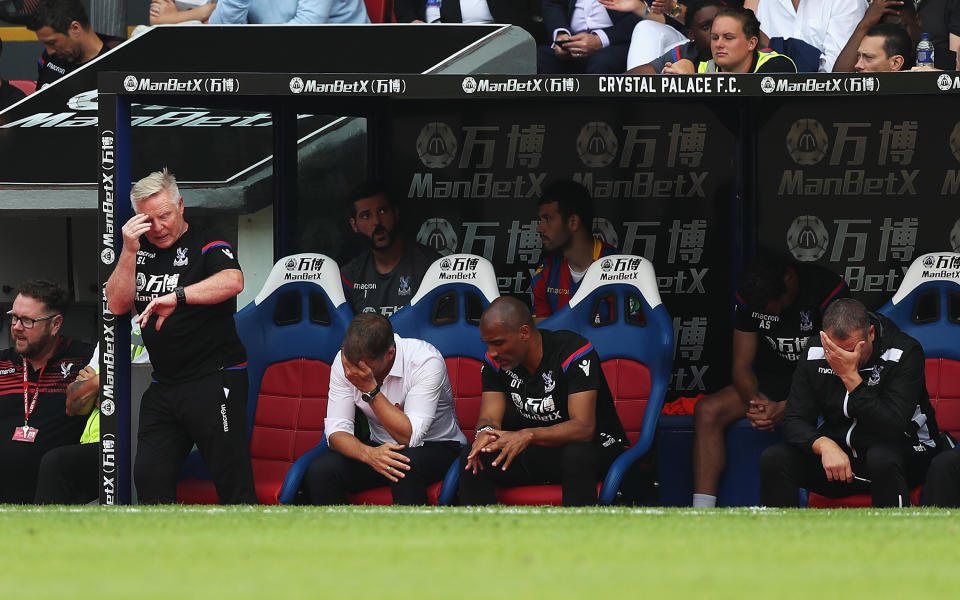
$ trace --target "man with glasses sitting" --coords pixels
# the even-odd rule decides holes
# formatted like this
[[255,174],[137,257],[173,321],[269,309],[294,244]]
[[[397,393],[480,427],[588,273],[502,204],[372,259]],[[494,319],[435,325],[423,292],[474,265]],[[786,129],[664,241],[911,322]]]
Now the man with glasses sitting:
[[40,462],[45,452],[56,447],[74,443],[83,431],[85,417],[67,417],[65,410],[65,393],[67,387],[92,357],[93,345],[71,340],[59,335],[70,296],[60,285],[42,280],[29,280],[20,284],[12,308],[7,314],[10,321],[11,348],[0,350],[0,503],[28,503],[33,501]]

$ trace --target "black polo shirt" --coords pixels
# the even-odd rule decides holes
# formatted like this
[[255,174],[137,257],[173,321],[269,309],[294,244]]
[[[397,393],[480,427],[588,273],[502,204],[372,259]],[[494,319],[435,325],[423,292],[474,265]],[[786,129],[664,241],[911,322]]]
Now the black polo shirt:
[[568,395],[593,390],[597,390],[595,443],[605,446],[616,444],[622,447],[627,438],[616,411],[613,399],[603,373],[599,357],[589,340],[573,332],[539,329],[543,339],[543,357],[535,373],[529,373],[522,365],[513,371],[501,369],[487,354],[482,365],[482,384],[484,392],[503,392],[507,397],[506,409],[502,426],[506,430],[551,426],[569,420]]

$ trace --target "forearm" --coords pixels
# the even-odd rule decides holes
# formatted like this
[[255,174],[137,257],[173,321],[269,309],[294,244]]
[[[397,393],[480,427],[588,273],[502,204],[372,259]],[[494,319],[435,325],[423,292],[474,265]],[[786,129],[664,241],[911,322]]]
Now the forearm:
[[525,434],[530,436],[530,444],[541,446],[559,446],[573,442],[589,442],[594,438],[595,425],[572,419],[567,421],[546,427],[530,428],[520,431]]
[[106,285],[105,292],[109,310],[115,315],[123,315],[133,310],[136,290],[135,277],[136,257],[134,253],[123,250],[118,260],[117,264]]
[[216,273],[201,281],[185,287],[184,290],[188,304],[208,305],[221,303],[238,295],[243,290],[244,282],[242,271],[236,269],[227,269]]
[[383,393],[379,393],[376,397],[370,404],[371,408],[383,427],[398,444],[409,445],[412,432],[412,426],[409,419],[402,410],[392,404],[389,399],[385,397]]
[[149,25],[170,24],[176,24],[191,21],[205,21],[208,17],[208,13],[201,7],[197,7],[189,9],[173,12],[165,12],[155,16],[151,14],[149,21]]
[[840,73],[853,72],[857,61],[857,53],[861,42],[866,33],[867,27],[861,22],[854,31],[850,38],[837,57],[832,70],[835,73]]
[[370,455],[370,447],[365,444],[353,435],[343,432],[335,432],[328,437],[328,444],[332,450],[334,450],[346,457],[360,461],[366,464],[371,464]]
[[92,410],[93,402],[98,392],[99,386],[99,381],[97,377],[93,377],[84,381],[75,381],[67,387],[65,403],[65,411],[68,416],[73,416],[87,414]]
[[758,396],[758,382],[755,374],[752,368],[748,365],[734,365],[732,373],[732,382],[742,402],[746,405]]
[[823,456],[825,452],[829,452],[831,450],[837,450],[844,452],[843,448],[834,440],[827,436],[818,436],[811,444],[811,450],[818,456]]

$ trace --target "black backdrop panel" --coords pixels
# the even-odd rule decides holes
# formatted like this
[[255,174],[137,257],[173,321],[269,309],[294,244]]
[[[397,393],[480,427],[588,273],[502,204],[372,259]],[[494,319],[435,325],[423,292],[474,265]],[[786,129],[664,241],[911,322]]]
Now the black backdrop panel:
[[734,108],[717,102],[713,108],[674,102],[598,102],[587,99],[545,102],[422,102],[397,106],[393,121],[391,162],[393,194],[404,201],[404,222],[417,238],[443,252],[469,252],[485,256],[495,265],[501,292],[528,299],[532,273],[542,256],[537,226],[537,200],[544,185],[568,177],[584,184],[595,198],[595,233],[620,251],[644,256],[654,263],[662,298],[674,320],[677,347],[672,390],[686,394],[715,389],[728,378],[731,322],[731,267],[734,250],[735,178],[738,171],[736,134],[726,122],[726,113]]
[[[960,128],[953,98],[924,97],[921,102],[881,96],[868,103],[807,98],[787,101],[768,111],[759,131],[758,174],[759,242],[764,246],[789,252],[799,261],[817,262],[844,276],[855,296],[874,309],[886,302],[898,287],[910,262],[922,253],[960,248],[960,207],[956,200],[960,182]],[[904,110],[922,105],[924,110]]]
[[[184,69],[195,72],[248,73],[283,71],[341,73],[369,72],[420,73],[496,30],[500,26],[457,26],[426,28],[411,26],[319,26],[291,27],[253,26],[249,27],[203,26],[203,46],[197,46],[196,27],[159,27],[132,41],[0,115],[0,184],[95,184],[95,161],[90,153],[97,143],[97,73],[109,71],[152,71],[178,75],[187,87],[179,91],[201,94],[231,92],[242,83],[230,75],[218,82],[208,79],[195,89],[188,85],[201,80],[185,76]],[[196,97],[184,107],[143,104],[131,107],[135,141],[133,163],[135,173],[156,169],[160,160],[186,182],[217,182],[229,179],[273,153],[270,109],[244,110],[205,109],[202,100]],[[320,127],[331,119],[311,116],[300,120],[301,135]],[[411,27],[416,27],[416,44],[411,44]],[[328,52],[320,48],[349,49],[341,52]],[[153,83],[167,81],[154,76]]]

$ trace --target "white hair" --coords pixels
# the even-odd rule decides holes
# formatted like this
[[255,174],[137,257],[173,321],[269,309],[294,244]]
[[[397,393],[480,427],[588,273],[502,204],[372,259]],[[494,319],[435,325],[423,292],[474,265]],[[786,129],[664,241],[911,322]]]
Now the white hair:
[[167,191],[171,203],[176,205],[180,199],[180,195],[175,176],[169,172],[167,168],[164,168],[160,171],[156,171],[137,181],[132,188],[131,193],[131,201],[133,209],[136,213],[139,204],[148,198],[162,191]]

